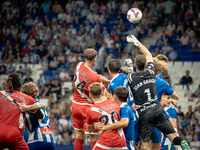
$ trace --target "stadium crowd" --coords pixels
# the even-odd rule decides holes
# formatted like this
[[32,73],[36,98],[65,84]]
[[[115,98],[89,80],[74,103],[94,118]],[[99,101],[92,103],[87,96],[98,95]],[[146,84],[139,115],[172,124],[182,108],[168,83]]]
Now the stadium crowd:
[[[154,1],[150,0],[149,2],[136,0],[131,4],[125,0],[121,3],[114,0],[110,0],[106,3],[101,2],[101,5],[95,0],[89,5],[81,0],[68,0],[65,6],[61,6],[58,1],[49,1],[45,0],[40,6],[35,0],[27,1],[20,1],[19,7],[15,7],[10,0],[7,0],[1,4],[0,21],[0,51],[1,57],[0,74],[9,74],[13,72],[19,73],[23,79],[23,83],[33,81],[31,75],[35,72],[26,64],[41,64],[42,68],[44,72],[36,82],[39,88],[39,98],[52,98],[52,93],[56,93],[57,97],[61,96],[61,82],[72,81],[75,69],[77,63],[83,60],[83,51],[88,47],[92,47],[98,51],[98,57],[97,62],[94,68],[98,74],[102,74],[108,78],[107,68],[109,59],[114,58],[120,58],[126,53],[132,60],[139,51],[138,49],[133,55],[134,44],[126,42],[126,35],[130,34],[135,35],[139,40],[146,36],[151,36],[152,32],[156,30],[157,26],[165,25],[155,46],[150,47],[153,57],[161,53],[167,55],[171,61],[188,59],[183,56],[189,54],[189,59],[200,50],[200,8],[198,0],[189,1],[179,0],[181,1],[161,0]],[[71,102],[65,102],[63,108],[58,108],[58,104],[53,104],[50,116],[50,122],[53,133],[55,137],[56,144],[73,144],[75,137],[71,117]],[[178,106],[178,113],[179,135],[186,139],[190,144],[193,150],[197,150],[191,145],[200,145],[200,107],[193,109],[189,106],[187,114],[183,114]],[[143,17],[140,23],[136,24],[130,24],[126,18],[126,12],[132,7],[139,8],[143,13]],[[198,97],[200,93],[199,88],[196,93],[184,94],[189,97],[195,96]],[[84,145],[90,145],[89,137],[86,135]],[[23,64],[17,71],[14,65],[17,63]],[[164,79],[169,82],[169,77]],[[163,77],[168,75],[164,73]]]

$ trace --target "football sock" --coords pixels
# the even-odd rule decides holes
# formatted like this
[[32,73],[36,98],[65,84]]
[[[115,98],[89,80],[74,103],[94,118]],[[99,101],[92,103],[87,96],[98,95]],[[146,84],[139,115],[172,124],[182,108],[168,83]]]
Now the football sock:
[[84,139],[75,139],[74,150],[83,150],[83,145]]

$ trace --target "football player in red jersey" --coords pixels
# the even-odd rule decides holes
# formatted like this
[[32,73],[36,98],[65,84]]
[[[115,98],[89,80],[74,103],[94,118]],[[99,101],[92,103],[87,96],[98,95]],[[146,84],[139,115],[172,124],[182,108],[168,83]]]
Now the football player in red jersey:
[[[24,120],[24,115],[26,115],[19,110],[19,105],[23,103],[25,105],[31,105],[27,110],[27,111],[32,110],[33,114],[38,109],[44,108],[46,106],[44,105],[36,105],[34,100],[32,97],[28,96],[27,95],[20,92],[19,91],[21,87],[21,82],[22,82],[21,78],[18,74],[14,73],[10,74],[9,78],[6,83],[5,86],[8,90],[9,91],[3,91],[5,90],[0,91],[0,149],[8,148],[11,150],[30,150],[23,139],[23,136],[22,131],[23,131],[25,127]],[[38,119],[40,119],[44,116],[43,115],[39,115]],[[37,111],[37,115],[41,113],[40,111]]]
[[[85,112],[87,108],[93,105],[93,102],[89,96],[89,89],[88,89],[91,84],[95,82],[102,83],[100,76],[95,72],[92,69],[94,66],[97,59],[97,51],[89,48],[84,51],[84,54],[85,62],[81,62],[77,64],[75,71],[74,82],[74,93],[72,107],[72,112],[73,126],[75,130],[75,139],[74,150],[81,150],[83,149],[84,135],[84,130],[87,134],[87,132],[85,124]],[[89,134],[91,142],[92,149],[98,139],[98,132]],[[103,85],[102,86],[102,87],[104,95],[108,98],[113,97],[107,91]]]
[[[102,96],[102,91],[101,84],[97,82],[96,82],[89,86],[89,90],[90,96],[91,96],[94,103],[94,105],[86,109],[86,122],[87,130],[90,132],[94,131],[94,122],[99,122],[99,121],[104,123],[104,125],[111,124],[112,124],[119,121],[120,115],[120,106],[115,102],[111,100],[109,100]],[[99,138],[94,147],[93,150],[102,150],[113,149],[122,150],[127,149],[126,144],[124,133],[121,129],[112,129],[114,130],[109,130],[102,133]]]

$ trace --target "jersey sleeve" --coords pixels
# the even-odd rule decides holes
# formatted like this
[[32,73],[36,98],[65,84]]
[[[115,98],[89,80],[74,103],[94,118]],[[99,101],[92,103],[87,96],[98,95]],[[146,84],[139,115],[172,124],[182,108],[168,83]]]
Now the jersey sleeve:
[[121,116],[121,120],[122,118],[126,118],[130,120],[129,111],[130,110],[126,107],[122,107],[120,111]]
[[171,117],[168,112],[164,110],[165,113],[168,118],[172,118]]
[[173,109],[172,107],[170,115],[172,119],[177,119],[177,112],[174,107]]
[[90,110],[90,106],[88,109],[87,107],[86,114],[86,125],[92,125],[93,123],[92,118],[91,120],[91,116],[90,113],[91,115]]
[[147,67],[146,71],[147,69],[150,73],[151,74],[156,74],[156,67],[155,63],[151,62],[149,62],[147,63]]
[[171,95],[174,91],[166,81],[162,80],[163,81],[163,85],[161,86],[165,89],[163,91],[165,95]]

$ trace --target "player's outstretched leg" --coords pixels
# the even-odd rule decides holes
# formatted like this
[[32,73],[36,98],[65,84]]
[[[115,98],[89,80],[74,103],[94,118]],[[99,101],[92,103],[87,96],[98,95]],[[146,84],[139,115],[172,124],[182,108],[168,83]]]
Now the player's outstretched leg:
[[169,139],[174,145],[178,145],[182,146],[184,150],[191,150],[187,142],[180,137],[178,137],[176,133],[171,133],[173,134],[168,134],[166,135]]

